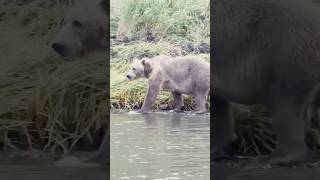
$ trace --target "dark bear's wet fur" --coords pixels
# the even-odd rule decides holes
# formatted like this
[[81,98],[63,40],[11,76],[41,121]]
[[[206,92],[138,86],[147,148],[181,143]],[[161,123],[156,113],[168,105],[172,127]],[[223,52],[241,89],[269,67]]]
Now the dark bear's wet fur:
[[305,162],[310,158],[305,141],[305,122],[304,113],[318,91],[320,79],[320,8],[309,2],[301,0],[214,0],[211,7],[213,12],[211,20],[213,36],[212,43],[213,51],[212,56],[212,81],[211,85],[213,101],[213,121],[212,125],[213,137],[213,160],[218,160],[222,158],[229,158],[234,155],[225,149],[237,138],[234,132],[234,123],[230,108],[230,102],[246,104],[265,104],[271,113],[273,124],[277,138],[276,148],[271,155],[264,159],[273,164],[287,165]]

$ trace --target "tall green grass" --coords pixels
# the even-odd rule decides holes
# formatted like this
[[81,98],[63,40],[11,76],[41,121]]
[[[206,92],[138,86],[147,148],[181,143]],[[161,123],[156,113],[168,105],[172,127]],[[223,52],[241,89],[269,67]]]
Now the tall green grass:
[[[209,14],[209,0],[196,0],[194,1],[188,0],[128,0],[124,1],[114,2],[113,13],[111,17],[118,20],[118,26],[114,26],[113,28],[117,27],[127,35],[129,39],[138,39],[144,36],[148,32],[153,34],[158,39],[166,38],[167,39],[183,41],[198,41],[209,38],[210,27]],[[114,28],[111,33],[117,32]]]

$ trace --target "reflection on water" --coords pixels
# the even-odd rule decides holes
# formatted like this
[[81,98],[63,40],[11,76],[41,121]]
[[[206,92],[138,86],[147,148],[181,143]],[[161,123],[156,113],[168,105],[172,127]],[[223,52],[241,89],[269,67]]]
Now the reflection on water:
[[210,119],[209,115],[201,115],[166,113],[154,113],[146,115],[134,114],[111,114],[111,150],[110,154],[111,166],[111,180],[132,179],[163,180],[183,179],[184,180],[209,180],[210,174],[210,124]]
[[106,180],[105,168],[100,167],[67,167],[47,166],[43,166],[11,165],[0,165],[0,179],[3,180]]
[[212,172],[214,180],[320,180],[320,169],[316,168],[294,167],[283,167],[275,166],[271,168],[243,168],[235,167],[228,165],[218,163],[214,163]]
[[0,152],[0,180],[108,180],[107,175],[106,166],[92,162],[87,163],[81,159],[85,159],[91,155],[91,152],[75,152],[71,155],[61,159],[61,156],[60,158],[50,154],[43,154],[39,151],[33,150],[35,151],[12,151]]

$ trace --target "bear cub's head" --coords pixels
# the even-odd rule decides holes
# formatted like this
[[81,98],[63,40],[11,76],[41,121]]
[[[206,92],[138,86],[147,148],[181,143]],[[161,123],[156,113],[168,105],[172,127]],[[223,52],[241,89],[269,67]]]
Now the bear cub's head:
[[145,58],[141,59],[143,60],[135,60],[126,76],[129,80],[134,80],[140,78],[149,78],[150,75],[152,71],[151,63],[150,65],[149,59]]
[[75,4],[61,22],[61,25],[57,34],[55,38],[51,41],[51,46],[54,51],[66,61],[71,61],[76,59],[80,57],[83,57],[96,51],[105,50],[107,47],[106,39],[109,28],[108,26],[109,16],[107,5],[110,2],[106,0],[76,0]]

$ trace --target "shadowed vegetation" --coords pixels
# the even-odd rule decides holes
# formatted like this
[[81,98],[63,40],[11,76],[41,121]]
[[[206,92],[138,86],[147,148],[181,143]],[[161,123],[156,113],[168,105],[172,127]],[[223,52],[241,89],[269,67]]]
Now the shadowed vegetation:
[[89,149],[94,147],[100,139],[101,131],[105,131],[108,117],[107,109],[108,101],[106,72],[106,58],[100,54],[96,54],[87,59],[80,59],[74,62],[65,62],[52,52],[48,42],[53,38],[67,9],[72,5],[72,1],[49,1],[31,0],[29,1],[2,1],[0,8],[0,37],[2,42],[0,46],[1,55],[0,98],[0,144],[2,149],[40,149],[46,152],[60,152],[65,153],[72,149],[77,147],[77,142],[85,141]]

